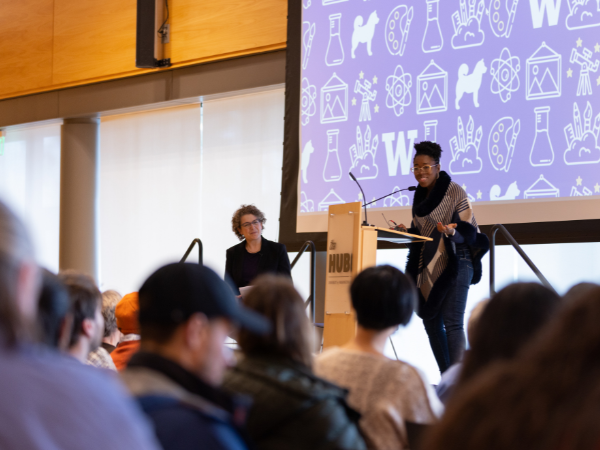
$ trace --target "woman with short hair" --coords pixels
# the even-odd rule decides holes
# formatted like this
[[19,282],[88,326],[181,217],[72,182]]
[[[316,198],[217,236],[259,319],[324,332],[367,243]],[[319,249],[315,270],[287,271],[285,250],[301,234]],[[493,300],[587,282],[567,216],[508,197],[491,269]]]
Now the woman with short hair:
[[400,325],[405,325],[410,321],[416,302],[416,292],[413,282],[398,269],[388,265],[367,268],[355,278],[350,289],[352,305],[356,312],[357,328],[355,338],[342,347],[334,347],[323,352],[315,361],[315,373],[349,390],[348,404],[361,413],[360,426],[369,449],[384,450],[410,448],[405,423],[428,424],[435,423],[443,411],[443,407],[430,386],[416,368],[402,361],[395,361],[384,356],[384,348],[387,341]]
[[257,276],[266,273],[280,274],[291,278],[291,266],[285,245],[268,240],[261,235],[267,220],[262,212],[255,205],[242,205],[234,214],[231,221],[233,231],[241,242],[226,251],[226,276],[229,276],[237,288],[249,286]]
[[243,353],[243,359],[226,374],[223,386],[227,391],[252,397],[253,403],[248,415],[246,427],[249,436],[259,450],[303,449],[317,450],[334,449],[358,450],[366,448],[357,428],[358,414],[347,406],[345,399],[347,394],[345,390],[314,375],[312,371],[312,327],[306,315],[303,301],[289,280],[280,276],[264,275],[257,279],[253,288],[244,299],[244,305],[266,317],[272,324],[271,334],[261,336],[241,330],[238,335],[238,343]]

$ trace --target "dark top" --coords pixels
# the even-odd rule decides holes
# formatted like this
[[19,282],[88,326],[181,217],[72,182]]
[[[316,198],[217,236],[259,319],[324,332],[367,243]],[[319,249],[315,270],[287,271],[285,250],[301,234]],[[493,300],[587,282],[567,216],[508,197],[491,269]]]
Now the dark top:
[[110,344],[103,342],[101,345],[109,354],[116,349],[116,346],[114,346]]
[[252,253],[248,252],[244,245],[242,270],[242,274],[241,283],[244,283],[240,287],[244,286],[248,286],[257,275],[261,256],[260,252],[256,253]]
[[252,398],[253,403],[248,413],[246,431],[258,450],[334,450],[338,449],[351,450],[365,450],[365,444],[357,426],[360,414],[349,407],[346,402],[348,391],[314,375],[310,369],[292,361],[281,358],[265,356],[246,356],[237,365],[226,374],[223,387],[233,393],[246,395]]
[[[217,388],[210,386],[196,376],[174,362],[156,354],[145,352],[137,352],[129,362],[128,368],[140,368],[149,369],[166,377],[189,393],[189,398],[183,397],[179,398],[154,390],[136,398],[139,404],[152,423],[157,437],[164,450],[194,450],[200,448],[210,450],[247,450],[247,445],[243,428],[243,420],[246,415],[248,401],[242,402]],[[202,399],[205,403],[199,405],[194,398]]]
[[[234,284],[237,288],[246,286],[251,283],[256,276],[267,273],[279,274],[287,276],[291,278],[291,266],[285,245],[268,240],[262,237],[261,250],[255,254],[258,259],[258,264],[255,273],[252,267],[254,263],[252,259],[253,255],[247,252],[245,247],[246,243],[245,240],[227,250],[226,255],[226,263],[225,274],[230,277]],[[250,279],[246,278],[253,272],[254,276]]]

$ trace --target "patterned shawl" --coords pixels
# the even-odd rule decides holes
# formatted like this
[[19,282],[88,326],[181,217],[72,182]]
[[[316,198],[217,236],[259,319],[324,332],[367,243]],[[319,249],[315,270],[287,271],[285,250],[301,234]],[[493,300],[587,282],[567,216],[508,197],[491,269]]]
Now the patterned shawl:
[[448,291],[455,283],[458,270],[458,262],[455,243],[437,230],[437,223],[447,224],[457,223],[457,232],[462,235],[471,252],[474,266],[473,285],[481,279],[481,258],[487,251],[489,244],[487,237],[480,232],[466,193],[458,184],[454,183],[446,172],[441,171],[437,182],[428,197],[426,189],[419,186],[415,193],[413,205],[413,222],[411,232],[432,238],[433,241],[411,245],[407,267],[407,271],[413,278],[419,290],[420,305],[418,314],[422,317],[430,317],[436,314]]

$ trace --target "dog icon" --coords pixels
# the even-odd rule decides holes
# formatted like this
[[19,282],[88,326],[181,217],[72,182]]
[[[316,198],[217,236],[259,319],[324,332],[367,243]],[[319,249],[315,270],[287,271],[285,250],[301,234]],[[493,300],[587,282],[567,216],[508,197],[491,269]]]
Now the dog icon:
[[458,73],[458,80],[456,86],[456,99],[455,103],[456,109],[460,109],[459,103],[464,93],[473,94],[473,100],[475,107],[479,107],[478,98],[478,93],[481,86],[483,74],[487,72],[487,68],[484,63],[483,58],[477,62],[477,63],[472,73],[468,75],[468,65],[463,63],[459,68]]
[[352,58],[355,58],[355,51],[360,43],[366,43],[368,55],[372,56],[371,46],[375,31],[375,25],[380,22],[375,10],[370,15],[367,23],[363,26],[363,17],[359,15],[355,18],[354,25],[354,30],[352,36]]
[[511,183],[506,191],[505,195],[501,196],[501,188],[498,184],[491,187],[490,194],[490,200],[494,201],[503,200],[514,200],[520,195],[520,191],[517,185],[517,181]]

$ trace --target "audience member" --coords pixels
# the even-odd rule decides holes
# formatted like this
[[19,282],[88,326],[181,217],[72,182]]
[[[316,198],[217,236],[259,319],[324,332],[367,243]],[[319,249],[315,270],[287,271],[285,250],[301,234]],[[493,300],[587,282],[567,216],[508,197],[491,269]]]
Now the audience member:
[[[441,401],[446,404],[459,380],[463,365],[462,361],[453,365],[442,374],[440,382],[436,388],[436,393]],[[474,334],[476,325],[479,321],[482,312],[489,301],[489,299],[484,299],[476,304],[471,311],[467,327],[467,339],[470,347],[472,344],[472,337]],[[465,352],[468,353],[469,349]]]
[[116,382],[101,371],[94,370],[61,353],[29,345],[35,327],[41,275],[34,261],[34,251],[23,223],[0,201],[0,364],[2,376],[0,386],[0,440],[2,448],[37,450],[47,449],[128,450],[155,450],[157,446],[148,427],[131,401]]
[[383,353],[386,342],[400,325],[406,325],[412,316],[416,300],[416,290],[411,280],[399,270],[389,265],[367,268],[357,276],[351,286],[351,298],[358,322],[355,338],[343,347],[329,349],[315,359],[315,373],[349,390],[349,405],[361,413],[360,425],[369,449],[394,449],[407,448],[408,444],[404,421],[420,424],[433,424],[443,412],[443,407],[430,386],[416,369],[407,363],[388,359]]
[[116,306],[123,297],[115,290],[108,290],[102,293],[102,313],[105,324],[104,335],[101,346],[110,354],[115,350],[120,340],[122,335],[117,325],[115,312]]
[[243,329],[236,338],[245,357],[225,375],[224,388],[230,391],[253,398],[253,404],[248,414],[247,429],[249,436],[259,450],[299,449],[364,449],[365,445],[357,428],[359,415],[346,405],[347,391],[314,375],[312,371],[312,327],[306,315],[303,301],[288,278],[274,275],[264,275],[255,280],[254,287],[244,299],[244,305],[270,319],[272,327],[270,334],[261,337]]
[[600,442],[600,430],[598,423],[600,408],[600,286],[572,298],[514,359],[497,362],[489,366],[456,394],[450,403],[443,419],[434,429],[425,445],[426,450],[554,450],[558,448],[579,449],[596,449]]
[[235,324],[257,332],[266,331],[269,323],[252,312],[239,307],[229,286],[211,270],[201,265],[175,263],[160,268],[147,279],[139,291],[141,342],[141,350],[132,357],[126,370],[122,371],[122,378],[154,425],[156,434],[164,450],[204,449],[209,450],[244,450],[247,446],[239,428],[243,425],[245,410],[232,398],[219,389],[228,360],[224,347],[225,340]]
[[87,363],[95,367],[113,370],[117,370],[110,354],[116,347],[120,338],[121,334],[116,325],[115,311],[116,305],[119,301],[121,297],[115,290],[107,290],[102,295],[102,306],[101,311],[104,321],[104,331],[101,345],[95,350],[91,351],[88,357]]
[[38,325],[39,341],[46,346],[64,351],[68,350],[72,327],[73,317],[70,311],[70,301],[68,293],[56,275],[45,269],[42,269],[42,286],[38,303]]
[[493,362],[503,359],[512,359],[536,334],[550,319],[557,311],[561,303],[561,298],[553,291],[538,283],[516,283],[506,287],[493,296],[482,313],[478,323],[471,338],[471,348],[465,359],[456,389],[457,391],[467,384],[479,373]]
[[69,343],[68,353],[75,358],[83,363],[87,362],[88,356],[91,352],[97,349],[100,345],[104,329],[104,323],[101,312],[101,295],[93,279],[87,275],[71,270],[60,272],[58,277],[65,287],[68,293],[70,300],[70,309],[73,316],[73,323],[71,337]]
[[122,335],[119,343],[116,349],[110,354],[118,371],[120,371],[124,369],[131,358],[139,349],[140,345],[140,329],[138,316],[139,312],[139,300],[137,291],[125,295],[117,304],[115,310],[115,314],[117,326]]

